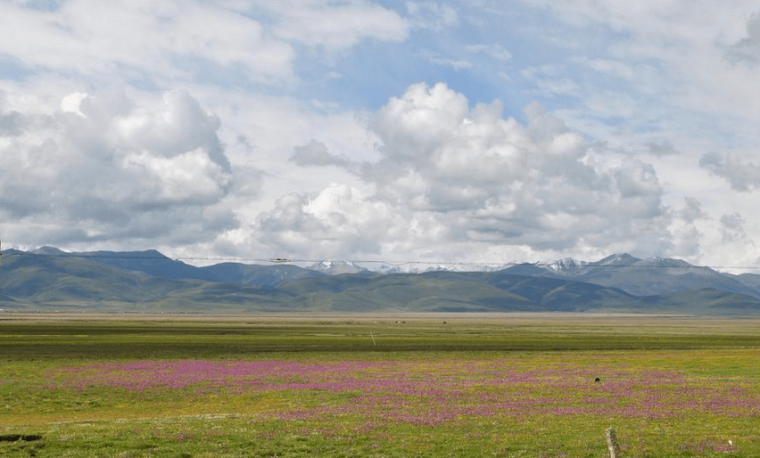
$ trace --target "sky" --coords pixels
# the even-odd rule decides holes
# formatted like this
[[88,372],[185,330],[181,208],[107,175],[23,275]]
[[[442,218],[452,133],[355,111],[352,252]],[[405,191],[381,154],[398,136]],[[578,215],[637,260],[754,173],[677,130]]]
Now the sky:
[[460,1],[194,0],[8,0],[0,2],[0,238],[3,249],[53,246],[69,251],[156,249],[171,257],[199,264],[230,260],[254,262],[273,258],[491,264],[550,261],[566,257],[594,261],[615,253],[676,258],[726,271],[760,271],[760,0],[464,0]]

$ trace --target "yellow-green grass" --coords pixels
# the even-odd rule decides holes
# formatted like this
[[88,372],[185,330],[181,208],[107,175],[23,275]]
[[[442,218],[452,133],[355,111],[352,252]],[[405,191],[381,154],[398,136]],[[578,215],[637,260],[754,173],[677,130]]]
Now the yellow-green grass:
[[760,456],[760,322],[643,317],[512,316],[478,317],[322,317],[302,319],[248,317],[169,320],[143,317],[129,321],[96,317],[51,320],[6,315],[0,323],[0,456],[96,457],[100,456],[213,457],[222,456],[347,457],[470,456],[607,457],[604,429],[615,427],[626,457]]

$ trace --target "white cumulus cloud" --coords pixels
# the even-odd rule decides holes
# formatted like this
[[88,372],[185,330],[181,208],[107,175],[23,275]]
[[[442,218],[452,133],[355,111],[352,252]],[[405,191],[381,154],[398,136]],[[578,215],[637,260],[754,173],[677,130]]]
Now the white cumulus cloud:
[[106,237],[112,239],[156,238],[167,240],[191,227],[198,228],[230,224],[233,220],[230,212],[214,211],[215,218],[207,218],[209,210],[223,201],[232,183],[230,166],[218,137],[219,119],[203,109],[191,95],[185,92],[169,92],[161,98],[138,102],[120,93],[93,95],[77,92],[61,97],[60,107],[57,111],[25,113],[26,123],[18,133],[0,144],[4,164],[0,169],[0,213],[5,221],[11,221],[8,237],[20,236],[20,232],[40,227],[39,243],[84,243]]
[[[653,166],[639,160],[597,162],[589,160],[590,145],[583,137],[536,103],[526,108],[528,126],[502,116],[500,102],[471,106],[465,96],[440,83],[432,86],[422,83],[410,86],[402,96],[392,98],[374,114],[369,126],[379,139],[380,160],[364,163],[359,175],[376,190],[374,195],[362,195],[344,186],[332,185],[310,199],[304,195],[284,197],[259,224],[271,241],[294,250],[307,247],[312,240],[311,252],[329,248],[340,254],[355,249],[361,240],[361,252],[374,252],[399,257],[401,248],[414,251],[407,256],[451,257],[466,246],[476,250],[496,246],[526,247],[531,253],[598,251],[610,246],[643,254],[663,253],[670,248],[668,227],[671,217],[661,199],[663,191]],[[321,144],[313,143],[298,151],[302,162],[340,164]],[[411,236],[416,242],[410,247],[407,243]]]
[[304,255],[311,259],[327,258],[332,259],[349,258],[359,255],[378,255],[388,239],[400,235],[393,232],[393,227],[399,225],[398,217],[387,204],[367,199],[359,190],[346,185],[332,184],[311,198],[303,195],[293,194],[284,196],[277,201],[274,209],[261,215],[256,226],[260,233],[259,241],[285,254],[298,253]]

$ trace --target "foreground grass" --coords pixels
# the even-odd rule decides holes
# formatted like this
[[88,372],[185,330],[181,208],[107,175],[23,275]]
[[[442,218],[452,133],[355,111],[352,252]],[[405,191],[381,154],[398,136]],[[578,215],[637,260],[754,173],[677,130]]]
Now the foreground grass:
[[486,320],[445,319],[325,319],[313,320],[255,319],[214,321],[0,320],[0,456],[109,457],[216,457],[220,456],[337,457],[480,456],[607,457],[603,431],[610,426],[616,427],[625,457],[760,456],[760,354],[757,322],[700,320],[505,318]]

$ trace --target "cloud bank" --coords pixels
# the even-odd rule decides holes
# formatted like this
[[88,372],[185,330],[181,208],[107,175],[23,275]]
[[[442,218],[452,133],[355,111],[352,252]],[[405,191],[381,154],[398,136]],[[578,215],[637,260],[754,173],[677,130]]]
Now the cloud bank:
[[760,249],[753,243],[760,231],[755,202],[759,188],[760,102],[758,54],[760,17],[757,1],[668,0],[629,2],[599,0],[488,2],[380,2],[367,0],[251,1],[150,1],[106,2],[65,0],[0,2],[0,29],[15,40],[0,40],[0,236],[6,247],[53,245],[70,250],[155,248],[182,259],[351,259],[499,263],[548,260],[569,256],[593,260],[616,252],[681,257],[697,265],[760,267]]

